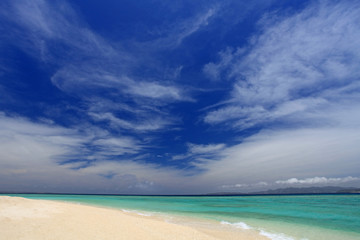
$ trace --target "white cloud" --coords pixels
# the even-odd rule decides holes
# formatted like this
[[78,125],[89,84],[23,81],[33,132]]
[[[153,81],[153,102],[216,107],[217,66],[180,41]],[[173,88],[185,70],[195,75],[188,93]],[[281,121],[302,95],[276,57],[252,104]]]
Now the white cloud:
[[14,118],[1,114],[0,117],[0,155],[1,173],[5,173],[18,172],[19,169],[26,169],[30,171],[34,168],[41,172],[46,172],[48,167],[55,167],[61,156],[67,155],[71,155],[76,151],[80,151],[80,146],[88,139],[83,139],[76,131],[56,126],[45,124],[34,123],[22,118]]
[[96,154],[109,155],[122,155],[126,153],[131,154],[138,153],[141,148],[140,144],[132,138],[128,137],[124,137],[120,138],[108,137],[110,138],[103,138],[94,140],[92,143],[93,146],[100,148],[96,153]]
[[[91,192],[126,193],[137,193],[151,190],[153,193],[168,192],[175,192],[172,187],[183,178],[186,172],[169,167],[164,167],[157,164],[148,163],[143,159],[135,157],[131,158],[131,154],[137,154],[142,147],[137,141],[132,138],[123,136],[111,137],[107,132],[92,130],[85,133],[51,124],[43,123],[36,123],[24,118],[16,117],[11,117],[1,113],[0,118],[0,190],[5,191],[23,191],[70,192],[87,193]],[[113,157],[118,155],[127,156],[127,159],[120,160]]]
[[[264,182],[271,183],[279,180],[280,176],[285,179],[301,176],[304,178],[310,178],[314,176],[323,176],[329,178],[333,178],[337,176],[351,176],[358,177],[359,174],[357,170],[359,162],[358,158],[360,151],[358,147],[360,143],[359,130],[352,128],[329,128],[300,129],[292,129],[268,131],[262,131],[250,137],[243,139],[242,143],[226,148],[219,152],[220,158],[214,161],[201,161],[197,162],[197,166],[203,170],[203,174],[199,177],[198,181],[219,186],[225,185],[230,186],[237,184],[245,184],[250,185],[255,182]],[[261,188],[261,186],[256,186],[256,188]]]
[[228,189],[241,188],[245,188],[249,187],[249,184],[235,184],[231,185],[222,185],[221,188]]
[[249,184],[239,184],[226,185],[222,185],[221,188],[226,189],[232,190],[239,189],[256,189],[266,187],[269,185],[267,182],[262,181],[260,182]]
[[212,7],[201,13],[193,17],[177,22],[171,26],[167,29],[165,37],[159,38],[151,42],[145,44],[145,46],[152,48],[158,49],[169,49],[178,47],[185,39],[198,31],[208,25],[208,21],[216,14],[218,8]]
[[216,159],[218,159],[226,147],[226,145],[221,143],[222,144],[198,144],[188,143],[187,145],[188,149],[186,154],[182,154],[176,155],[171,158],[174,160],[191,159],[193,160],[192,164],[196,166],[198,162],[202,162],[202,163]]
[[165,119],[166,118],[160,118],[159,116],[151,117],[151,115],[147,115],[148,119],[145,120],[145,119],[139,122],[135,121],[128,121],[115,117],[111,112],[101,113],[102,114],[90,112],[89,115],[94,119],[98,121],[109,121],[111,126],[114,128],[120,128],[137,131],[141,132],[144,131],[153,131],[162,129],[166,126],[168,126],[174,123],[174,121],[173,120],[169,118]]
[[[34,161],[51,161],[54,165],[74,159],[78,160],[103,160],[105,155],[106,157],[128,154],[138,154],[142,147],[140,143],[132,137],[122,136],[115,137],[104,131],[99,131],[87,128],[88,132],[84,132],[74,129],[66,128],[62,127],[42,121],[37,123],[24,118],[16,117],[10,117],[0,112],[0,123],[1,161],[14,166],[24,164],[30,168]],[[17,159],[13,163],[9,159]],[[98,159],[94,158],[94,156],[100,157]],[[97,148],[94,150],[90,149]]]
[[131,85],[127,91],[132,94],[144,97],[147,97],[157,99],[167,99],[182,100],[183,98],[183,94],[181,94],[181,90],[172,86],[166,86],[153,82],[139,82],[139,83]]
[[[28,52],[32,52],[38,49],[38,53],[43,60],[52,60],[53,56],[47,51],[48,45],[52,43],[49,41],[57,40],[71,47],[73,47],[84,52],[88,51],[92,54],[99,54],[110,55],[115,54],[115,50],[102,38],[90,31],[82,21],[77,16],[69,4],[65,2],[58,3],[54,2],[50,3],[46,1],[40,0],[31,1],[27,0],[23,1],[17,0],[12,1],[7,6],[6,12],[2,12],[8,19],[13,21],[25,29],[29,33],[16,36],[22,41],[22,43]],[[31,44],[30,46],[26,46],[26,44]]]
[[222,150],[226,147],[225,144],[206,144],[208,145],[200,144],[194,144],[188,143],[189,151],[192,154],[215,154]]
[[333,119],[326,117],[333,105],[337,109],[350,104],[360,105],[359,87],[360,71],[357,66],[360,62],[360,48],[357,40],[360,36],[358,25],[360,13],[360,5],[355,2],[341,2],[322,1],[313,3],[301,12],[291,16],[279,17],[270,15],[261,22],[261,35],[253,37],[249,46],[236,49],[228,49],[220,53],[220,62],[207,64],[203,71],[213,79],[233,79],[235,84],[228,104],[218,109],[210,111],[204,118],[206,123],[214,124],[230,122],[232,126],[238,129],[242,129],[265,123],[277,121],[289,123],[300,122],[311,125],[314,119],[306,118],[312,113],[317,113],[326,124],[332,123]]
[[263,106],[245,107],[237,106],[229,106],[225,107],[209,112],[203,120],[207,123],[214,124],[221,123],[225,121],[241,119],[241,127],[244,128],[250,127],[262,121],[264,121],[270,117],[268,113]]
[[321,177],[317,177],[302,179],[292,178],[285,180],[278,180],[274,183],[279,184],[333,184],[344,183],[352,181],[356,181],[360,180],[360,178],[359,177],[355,177],[347,176],[349,177],[337,178],[331,178]]
[[[93,66],[93,64],[84,62],[81,66],[67,66],[58,71],[51,79],[53,84],[63,91],[86,97],[91,93],[92,95],[96,94],[96,90],[100,88],[111,91],[115,91],[120,94],[127,94],[134,98],[142,97],[154,100],[158,100],[164,103],[175,101],[192,101],[185,91],[176,86],[163,84],[159,82],[149,81],[137,81],[123,74],[114,72],[113,69],[103,66]],[[78,91],[80,87],[82,91]]]
[[212,80],[223,80],[224,78],[222,75],[223,71],[227,70],[229,65],[233,63],[232,62],[234,58],[233,53],[233,49],[229,48],[224,51],[219,52],[219,56],[220,58],[219,62],[215,63],[211,62],[207,64],[203,67],[203,72]]
[[[80,98],[88,108],[88,113],[106,116],[108,112],[114,113],[114,109],[100,109],[99,101],[106,102],[113,101],[113,105],[120,101],[120,105],[127,108],[132,116],[126,120],[117,118],[117,123],[110,126],[121,126],[125,129],[134,129],[142,131],[153,131],[169,125],[175,118],[169,118],[164,110],[159,110],[158,105],[164,106],[175,101],[193,101],[188,92],[166,79],[144,79],[138,76],[133,70],[141,65],[152,66],[136,55],[138,50],[134,49],[124,49],[121,42],[109,41],[95,32],[79,17],[77,12],[66,1],[58,2],[49,2],[40,0],[28,1],[13,0],[8,2],[0,13],[9,24],[16,27],[8,27],[10,41],[23,50],[44,63],[51,65],[57,69],[51,78],[51,82],[62,91]],[[152,118],[148,123],[137,123],[137,119]],[[208,18],[204,15],[204,19],[193,25],[200,27]],[[193,31],[191,31],[183,34],[183,39]],[[97,102],[87,100],[96,98]],[[149,61],[155,61],[152,56]],[[180,67],[177,72],[181,71]]]

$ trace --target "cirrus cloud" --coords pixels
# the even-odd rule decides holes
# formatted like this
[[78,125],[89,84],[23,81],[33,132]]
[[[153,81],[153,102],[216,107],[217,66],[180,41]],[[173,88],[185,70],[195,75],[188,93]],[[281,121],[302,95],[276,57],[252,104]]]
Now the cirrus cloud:
[[[244,129],[254,126],[271,123],[296,123],[300,121],[304,124],[311,125],[320,115],[325,124],[334,122],[332,118],[325,118],[334,105],[339,108],[350,104],[360,105],[359,88],[360,69],[356,66],[360,63],[360,48],[357,40],[360,36],[358,25],[360,13],[360,4],[352,1],[334,3],[330,1],[320,1],[313,3],[304,10],[291,16],[279,17],[270,14],[260,22],[261,34],[252,38],[249,46],[235,49],[228,49],[220,53],[220,62],[206,64],[203,71],[213,78],[224,80],[231,79],[235,82],[229,101],[226,105],[210,112],[203,119],[207,123],[212,124],[227,123],[237,129]],[[319,115],[315,118],[314,113]]]

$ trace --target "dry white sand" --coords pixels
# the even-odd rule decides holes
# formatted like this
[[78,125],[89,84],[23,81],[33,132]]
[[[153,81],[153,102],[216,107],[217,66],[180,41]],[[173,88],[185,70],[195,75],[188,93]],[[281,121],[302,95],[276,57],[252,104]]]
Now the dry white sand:
[[234,240],[247,239],[245,240],[260,239],[267,239],[254,231],[248,230],[241,230],[225,226],[215,223],[200,224],[187,226],[180,224],[170,223],[154,217],[146,217],[130,213],[126,213],[119,210],[103,208],[63,202],[43,200],[34,200],[17,197],[0,196],[0,240],[85,240],[139,240],[201,240],[212,240],[219,239]]

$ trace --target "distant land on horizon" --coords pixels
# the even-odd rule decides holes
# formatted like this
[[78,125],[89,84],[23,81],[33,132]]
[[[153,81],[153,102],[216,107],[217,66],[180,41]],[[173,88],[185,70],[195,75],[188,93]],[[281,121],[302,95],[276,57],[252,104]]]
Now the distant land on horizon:
[[140,196],[231,196],[264,195],[286,195],[309,194],[360,194],[360,188],[341,187],[331,186],[327,186],[325,187],[311,187],[297,188],[293,187],[285,188],[272,189],[264,191],[251,192],[247,193],[241,192],[221,192],[202,194],[191,194],[175,195],[177,194],[171,195],[152,195],[130,194],[106,194],[100,193],[96,194],[78,193],[66,193],[44,192],[0,192],[0,194],[47,194],[82,195],[110,195],[127,196],[131,196],[131,195],[135,196],[139,195]]
[[360,188],[352,188],[340,187],[330,186],[327,186],[323,187],[311,187],[297,188],[293,187],[285,188],[272,189],[264,191],[252,192],[248,193],[232,192],[224,192],[205,194],[208,195],[276,195],[297,194],[346,194],[344,193],[360,194]]

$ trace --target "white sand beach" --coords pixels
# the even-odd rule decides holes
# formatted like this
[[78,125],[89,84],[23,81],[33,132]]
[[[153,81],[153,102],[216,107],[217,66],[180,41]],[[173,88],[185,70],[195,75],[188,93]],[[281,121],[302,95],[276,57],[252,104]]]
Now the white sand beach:
[[240,240],[267,239],[254,231],[237,229],[216,224],[217,223],[192,226],[188,226],[181,224],[170,223],[158,218],[142,216],[132,213],[127,213],[120,210],[89,206],[72,203],[44,200],[36,200],[14,197],[2,196],[0,199],[0,240],[91,240],[113,240],[117,239],[122,240],[158,240],[162,239],[181,240],[214,240],[218,239],[235,240]]

